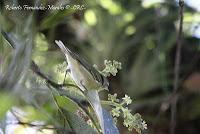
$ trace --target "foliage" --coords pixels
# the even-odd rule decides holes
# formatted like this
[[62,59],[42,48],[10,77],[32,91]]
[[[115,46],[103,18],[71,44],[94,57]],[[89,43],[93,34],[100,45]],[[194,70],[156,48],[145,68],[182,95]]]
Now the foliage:
[[[63,56],[54,43],[54,40],[62,40],[73,52],[77,52],[91,63],[96,64],[95,67],[99,72],[108,77],[110,84],[108,101],[106,91],[100,92],[102,98],[106,98],[102,103],[111,106],[111,115],[118,119],[117,128],[113,121],[112,117],[106,114],[109,118],[106,123],[112,126],[113,130],[112,132],[129,133],[125,127],[144,130],[146,126],[138,113],[140,113],[148,125],[147,133],[168,133],[168,125],[170,121],[169,113],[170,101],[168,99],[172,92],[173,75],[175,48],[179,14],[178,11],[178,3],[174,0],[140,0],[126,1],[122,0],[76,1],[67,1],[63,0],[55,1],[40,0],[36,2],[32,0],[27,1],[13,0],[4,0],[0,2],[0,29],[9,34],[7,38],[3,32],[0,36],[0,126],[4,132],[11,118],[15,118],[15,122],[19,123],[20,128],[35,128],[39,131],[49,133],[73,132],[76,124],[81,123],[90,131],[100,132],[98,123],[92,108],[85,100],[84,96],[67,74],[65,79],[66,64]],[[186,0],[184,8],[184,15],[183,26],[184,36],[182,41],[183,45],[180,75],[181,77],[180,86],[177,93],[179,97],[177,108],[177,133],[199,133],[199,117],[200,113],[198,104],[200,104],[199,93],[199,38],[197,34],[199,27],[199,12],[192,8],[188,1]],[[50,4],[57,5],[83,5],[86,7],[82,10],[67,9],[63,10],[6,10],[4,6],[13,4],[28,5],[34,5],[41,4],[46,5]],[[132,100],[128,98],[134,98],[133,104],[129,104]],[[105,59],[110,59],[105,61],[104,66],[101,62]],[[11,112],[18,113],[14,116]],[[120,68],[122,63],[123,69]]]
[[[145,121],[141,118],[141,115],[137,113],[137,114],[132,115],[130,110],[126,107],[124,106],[127,106],[132,103],[132,102],[131,98],[127,95],[125,93],[125,97],[122,98],[122,100],[117,99],[117,94],[115,93],[114,95],[108,94],[108,101],[103,101],[103,104],[105,104],[109,105],[113,107],[111,111],[112,116],[114,117],[115,123],[117,123],[117,119],[120,115],[122,111],[122,113],[124,120],[123,125],[128,128],[129,131],[132,131],[133,128],[139,133],[141,134],[142,131],[146,129],[147,129],[147,125]],[[105,77],[110,76],[111,73],[114,76],[116,76],[116,74],[118,71],[118,69],[122,69],[121,64],[120,62],[113,60],[114,61],[109,61],[105,60],[104,62],[105,68],[101,71],[99,72],[102,73]],[[97,68],[98,68],[96,65],[94,66]]]

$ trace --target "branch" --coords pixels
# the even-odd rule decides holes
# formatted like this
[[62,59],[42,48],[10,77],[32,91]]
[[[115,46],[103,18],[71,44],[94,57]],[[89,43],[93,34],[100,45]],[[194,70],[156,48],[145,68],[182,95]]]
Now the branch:
[[66,84],[62,83],[64,84],[59,84],[53,81],[46,76],[40,69],[36,63],[32,60],[31,63],[31,67],[30,67],[32,71],[42,78],[46,80],[46,82],[55,88],[64,87],[65,86],[69,86],[77,88],[79,87],[73,84]]
[[174,134],[175,133],[176,121],[176,113],[177,109],[176,104],[177,106],[177,100],[178,98],[176,94],[177,94],[177,92],[179,84],[180,65],[181,55],[182,39],[183,20],[183,14],[184,2],[183,0],[179,0],[179,5],[180,9],[179,14],[180,15],[179,28],[177,39],[177,43],[176,52],[175,61],[174,74],[174,78],[173,89],[171,101],[172,102],[171,105],[171,113],[170,130],[170,134]]
[[[37,64],[32,60],[31,63],[30,67],[32,71],[42,78],[46,80],[46,82],[55,88],[57,88],[67,86],[71,86],[77,88],[78,88],[76,85],[72,84],[66,84],[62,83],[64,84],[59,84],[53,81],[49,78],[42,72]],[[9,43],[9,45],[14,49],[18,46],[14,45],[16,44],[15,41],[16,43],[16,38],[11,34],[9,34],[1,29],[1,32],[4,37]]]

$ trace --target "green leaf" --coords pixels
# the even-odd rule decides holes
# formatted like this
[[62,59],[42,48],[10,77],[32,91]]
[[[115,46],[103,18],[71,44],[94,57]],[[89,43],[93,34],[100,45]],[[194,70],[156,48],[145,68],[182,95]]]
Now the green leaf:
[[41,25],[41,29],[47,29],[52,27],[60,23],[60,21],[62,21],[64,17],[66,17],[74,13],[76,11],[71,9],[70,9],[67,9],[63,10],[58,10],[60,11],[53,12],[47,17],[43,20],[42,21]]
[[39,51],[47,51],[48,49],[48,42],[44,34],[40,33],[37,33],[35,37],[35,41],[36,47]]
[[10,97],[12,96],[4,93],[1,93],[0,96],[1,100],[0,98],[1,102],[0,100],[0,119],[4,117],[6,113],[14,104],[14,102],[15,102],[13,97]]
[[[59,92],[63,95],[70,100],[75,103],[75,107],[77,104],[77,110],[79,107],[79,111],[80,110],[86,114],[90,119],[95,128],[99,130],[97,131],[100,131],[99,128],[98,122],[96,116],[95,117],[95,112],[91,104],[90,105],[86,107],[84,105],[83,106],[81,102],[87,101],[84,95],[81,95],[81,91],[80,94],[77,89],[75,90],[69,90],[71,88],[68,88],[68,90],[63,90],[62,92],[63,93]],[[69,111],[69,108],[65,106],[66,107],[59,106],[68,111]],[[59,102],[58,103],[60,106]]]
[[97,132],[82,119],[76,115],[70,112],[65,111],[65,115],[66,114],[69,121],[70,126],[71,126],[73,131],[77,134],[97,134]]
[[64,109],[70,112],[76,112],[78,110],[79,106],[72,100],[64,96],[55,96],[57,101],[58,105]]
[[27,122],[31,121],[40,120],[47,121],[49,119],[47,115],[43,113],[41,113],[41,111],[31,106],[27,106],[22,109],[26,112],[24,113],[27,113],[27,115],[24,119],[24,121],[29,121]]

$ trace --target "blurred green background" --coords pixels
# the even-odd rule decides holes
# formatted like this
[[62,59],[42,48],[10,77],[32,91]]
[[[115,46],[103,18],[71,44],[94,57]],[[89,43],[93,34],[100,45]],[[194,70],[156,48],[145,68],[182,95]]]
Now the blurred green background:
[[[30,63],[30,59],[34,60],[45,74],[58,83],[62,83],[64,75],[56,71],[57,65],[63,63],[64,57],[55,44],[53,40],[61,40],[73,51],[78,53],[86,59],[89,63],[98,65],[99,69],[103,69],[103,63],[105,59],[112,60],[116,60],[122,63],[122,70],[120,70],[116,77],[109,77],[110,85],[109,89],[112,94],[116,92],[120,98],[127,94],[134,100],[130,108],[135,112],[139,112],[148,125],[147,133],[154,134],[168,134],[170,129],[170,105],[168,99],[172,92],[173,86],[173,74],[179,14],[179,7],[177,1],[173,0],[97,0],[93,1],[81,0],[61,0],[57,1],[53,0],[43,0],[39,1],[27,0],[3,0],[1,3],[0,27],[6,31],[14,33],[19,42],[23,42],[24,47],[14,52],[2,36],[0,39],[0,81],[2,91],[0,95],[0,117],[3,117],[3,110],[7,111],[14,103],[28,110],[32,109],[26,104],[37,106],[45,106],[50,112],[47,102],[52,98],[46,93],[45,86],[38,84],[33,74],[28,70]],[[179,97],[177,105],[176,128],[176,133],[185,134],[198,134],[200,130],[200,49],[199,31],[200,17],[200,12],[196,9],[192,7],[190,3],[186,1],[184,8],[183,35],[182,57],[180,67],[180,80],[178,92]],[[63,10],[7,10],[4,5],[14,5],[32,5],[36,4],[43,5],[85,5],[83,10],[77,7]],[[134,132],[128,132],[119,121],[118,126],[122,134]],[[16,53],[22,50],[23,54]]]

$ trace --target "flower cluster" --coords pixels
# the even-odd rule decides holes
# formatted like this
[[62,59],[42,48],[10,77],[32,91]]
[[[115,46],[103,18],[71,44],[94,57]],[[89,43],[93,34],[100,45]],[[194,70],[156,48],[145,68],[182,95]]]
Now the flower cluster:
[[122,69],[121,63],[117,61],[113,60],[114,61],[106,60],[104,61],[105,69],[102,71],[101,72],[102,74],[107,77],[108,75],[109,77],[111,73],[113,76],[117,76],[116,75],[118,71],[118,70]]
[[66,62],[65,61],[61,64],[58,64],[56,67],[56,72],[59,73],[65,73],[67,66]]
[[126,106],[132,103],[132,102],[131,98],[127,95],[121,99],[122,100],[117,99],[117,94],[111,95],[110,93],[108,96],[108,100],[112,102],[113,109],[112,107],[111,113],[114,118],[114,122],[115,120],[117,123],[117,118],[121,115],[123,116],[124,120],[123,125],[128,128],[129,131],[132,131],[133,128],[139,133],[143,132],[141,131],[147,129],[147,125],[145,121],[141,118],[141,115],[137,113],[133,115],[131,112],[131,110],[129,110]]

